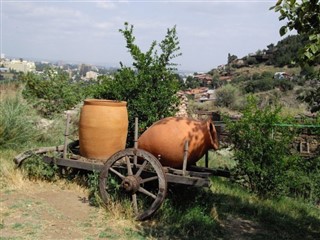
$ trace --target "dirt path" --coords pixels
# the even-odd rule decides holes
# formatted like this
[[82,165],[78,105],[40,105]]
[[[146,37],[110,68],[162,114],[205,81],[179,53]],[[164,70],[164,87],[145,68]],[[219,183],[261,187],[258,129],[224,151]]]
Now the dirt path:
[[[28,181],[18,188],[14,189],[0,189],[0,240],[9,239],[40,239],[73,240],[82,239],[86,240],[101,239],[159,239],[148,235],[144,235],[138,223],[116,217],[110,214],[104,209],[90,206],[87,199],[88,193],[77,185],[68,186],[62,183],[55,183],[33,182]],[[223,237],[217,239],[234,239],[238,240],[253,239],[270,239],[270,233],[262,226],[259,223],[231,215],[220,221],[224,233]],[[166,235],[161,239],[173,239],[171,235]]]
[[123,229],[126,229],[126,225],[131,225],[124,221],[117,221],[117,225],[120,224],[120,228],[115,225],[106,215],[105,210],[90,206],[87,199],[88,194],[79,188],[66,189],[65,187],[56,185],[49,183],[36,183],[30,182],[20,189],[8,189],[0,191],[0,213],[1,217],[0,228],[0,239],[128,239],[129,236],[123,235]]

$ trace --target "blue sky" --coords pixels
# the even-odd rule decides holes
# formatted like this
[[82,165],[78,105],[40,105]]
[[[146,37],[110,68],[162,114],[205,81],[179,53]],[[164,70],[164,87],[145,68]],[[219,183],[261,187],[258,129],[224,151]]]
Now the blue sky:
[[213,0],[201,1],[192,0],[188,1],[85,1],[55,1],[1,0],[1,52],[7,56],[20,57],[27,59],[33,58],[47,60],[60,60],[66,62],[101,64],[118,67],[120,60],[127,65],[131,65],[132,59],[126,48],[124,38],[118,30],[124,26],[124,21],[134,25],[134,33],[137,45],[145,52],[153,40],[160,42],[165,36],[167,29],[176,25],[177,33],[179,38],[182,55],[174,60],[180,70],[199,71],[208,71],[226,62],[228,53],[234,54],[241,57],[261,49],[265,49],[268,44],[280,41],[279,28],[285,23],[278,20],[278,15],[269,9],[276,1],[239,1],[217,1]]

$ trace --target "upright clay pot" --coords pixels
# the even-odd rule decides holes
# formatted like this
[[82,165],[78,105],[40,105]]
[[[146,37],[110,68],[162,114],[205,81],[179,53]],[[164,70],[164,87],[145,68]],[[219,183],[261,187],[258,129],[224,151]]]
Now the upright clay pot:
[[116,152],[125,148],[128,129],[128,122],[127,103],[118,101],[95,99],[86,99],[80,113],[79,134],[80,152],[81,156],[88,158],[96,159],[104,161]]
[[142,134],[138,140],[138,147],[152,153],[155,157],[160,158],[161,165],[177,168],[181,168],[183,164],[184,148],[185,141],[188,140],[189,144],[188,155],[187,161],[188,165],[193,164],[197,161],[210,149],[218,149],[218,140],[215,127],[211,121],[201,121],[179,117],[168,117],[170,118],[165,118],[156,122]]

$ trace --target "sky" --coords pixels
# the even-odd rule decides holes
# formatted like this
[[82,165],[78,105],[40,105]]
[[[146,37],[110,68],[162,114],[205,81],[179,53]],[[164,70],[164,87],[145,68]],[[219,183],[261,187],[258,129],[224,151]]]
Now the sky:
[[278,14],[268,9],[275,4],[275,0],[209,0],[205,1],[191,0],[180,0],[110,1],[80,0],[76,1],[66,0],[32,0],[0,0],[1,10],[1,53],[8,57],[49,61],[61,61],[67,63],[83,63],[113,67],[119,67],[121,62],[128,66],[132,64],[133,60],[127,50],[125,39],[118,29],[123,29],[125,21],[134,26],[133,34],[136,39],[136,43],[143,52],[147,51],[154,40],[160,43],[164,38],[168,28],[176,27],[182,55],[172,60],[172,62],[178,64],[177,68],[182,71],[207,72],[216,67],[227,62],[228,52],[241,58],[258,50],[266,49],[269,44],[276,43],[280,40],[279,29],[285,23],[278,20]]

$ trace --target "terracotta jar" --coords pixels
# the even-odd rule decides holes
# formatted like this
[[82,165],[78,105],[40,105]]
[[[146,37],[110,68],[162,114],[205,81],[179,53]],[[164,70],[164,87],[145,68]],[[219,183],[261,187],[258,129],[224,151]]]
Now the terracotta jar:
[[193,164],[197,161],[210,149],[218,149],[218,140],[215,127],[211,121],[201,121],[179,117],[168,117],[170,118],[165,118],[155,123],[142,134],[138,141],[138,147],[152,153],[155,157],[159,158],[162,165],[165,166],[169,166],[175,168],[181,168],[183,164],[184,148],[185,141],[188,140],[189,144],[188,155],[187,161],[188,165]]
[[108,159],[113,153],[125,149],[128,129],[128,116],[126,102],[97,99],[86,99],[80,113],[79,134],[80,153],[83,157],[101,160],[104,161]]

